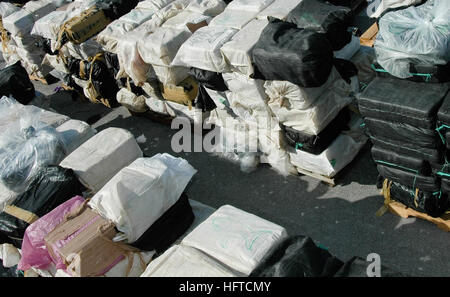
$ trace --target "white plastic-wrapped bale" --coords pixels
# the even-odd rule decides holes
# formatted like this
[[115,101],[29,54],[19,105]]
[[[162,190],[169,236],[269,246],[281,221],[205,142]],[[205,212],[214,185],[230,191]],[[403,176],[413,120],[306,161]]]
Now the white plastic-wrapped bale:
[[262,32],[268,23],[268,20],[254,20],[249,23],[241,30],[237,34],[232,37],[230,41],[223,45],[221,51],[231,66],[231,70],[241,73],[248,76],[252,75],[254,72],[252,60],[251,56],[253,47],[259,39]]
[[339,80],[342,79],[335,68],[331,73],[326,83],[320,87],[312,88],[303,88],[287,81],[265,81],[264,86],[265,92],[269,98],[269,104],[272,105],[287,106],[291,109],[297,109],[302,110],[311,107],[324,92],[329,89]]
[[191,247],[180,245],[176,245],[167,250],[165,253],[151,262],[141,277],[230,277],[243,276],[233,272],[222,264],[197,249]]
[[57,6],[50,1],[44,0],[39,0],[37,1],[28,1],[22,8],[22,9],[10,15],[3,19],[3,25],[6,30],[14,36],[23,37],[27,36],[31,31],[35,22],[39,19],[55,10],[56,10]]
[[223,73],[229,71],[229,66],[220,51],[221,47],[233,37],[238,31],[234,29],[207,26],[199,29],[181,46],[171,66],[192,67],[210,71]]
[[423,0],[383,0],[372,3],[368,8],[368,16],[372,18],[379,18],[386,10],[391,9],[401,8],[405,8],[412,5],[420,4]]
[[385,14],[379,21],[379,30],[374,47],[377,57],[377,61],[386,71],[395,76],[401,78],[408,78],[413,76],[410,70],[410,64],[426,66],[431,68],[437,65],[446,65],[450,60],[450,34],[447,33],[450,26],[450,2],[430,0],[418,7],[410,7],[402,10],[392,11]]
[[343,108],[352,102],[351,93],[351,86],[341,79],[338,79],[327,89],[320,96],[314,103],[314,104],[305,109],[297,109],[291,106],[289,101],[285,100],[280,103],[280,100],[273,101],[269,101],[269,106],[274,115],[278,118],[279,122],[286,126],[311,135],[316,135],[322,131],[338,114]]
[[257,17],[258,12],[242,10],[226,9],[217,16],[210,22],[209,26],[213,27],[226,28],[240,30],[252,20]]
[[203,113],[201,109],[193,108],[189,108],[188,106],[174,102],[166,100],[167,101],[164,101],[168,115],[169,115],[173,117],[184,117],[188,119],[195,124],[202,124],[205,119],[209,117],[209,112],[204,112]]
[[95,195],[89,203],[89,206],[101,215],[114,223],[119,231],[123,232],[127,238],[127,242],[132,243],[139,239],[151,225],[155,222],[172,206],[177,202],[190,180],[197,171],[185,160],[180,158],[176,158],[168,154],[158,154],[151,158],[140,158],[136,160],[131,164],[120,171]]
[[304,170],[327,177],[332,178],[338,173],[354,159],[361,149],[366,143],[368,139],[361,128],[362,120],[354,119],[351,130],[345,131],[339,136],[334,141],[328,148],[318,155],[311,154],[297,149],[295,152],[289,152],[292,164],[300,169]]
[[102,131],[88,140],[63,160],[60,165],[61,167],[73,169],[80,180],[86,187],[95,192],[99,191],[115,174],[138,158],[142,157],[142,152],[133,135],[129,132],[123,129],[117,128],[109,128]]
[[56,128],[56,129],[60,134],[62,138],[66,148],[66,153],[67,155],[71,153],[88,140],[96,134],[96,130],[94,129],[88,124],[82,121],[76,120],[71,119]]
[[7,2],[0,2],[0,17],[3,18],[4,18],[20,10],[21,9],[17,6],[11,3]]
[[231,9],[245,11],[259,12],[263,10],[275,1],[273,0],[233,0],[227,7],[227,9]]
[[287,237],[287,233],[284,228],[273,223],[231,206],[227,205],[221,207],[204,222],[201,224],[182,241],[182,244],[196,248],[204,252],[232,268],[248,276],[253,269],[257,266],[265,255],[277,244]]
[[109,52],[116,53],[118,41],[123,38],[126,38],[126,34],[145,22],[151,19],[154,14],[156,10],[147,8],[135,8],[129,13],[114,21],[105,28],[97,37],[97,41],[102,45],[105,50]]
[[187,30],[189,29],[188,24],[200,26],[198,25],[203,24],[207,24],[211,21],[211,17],[197,12],[193,12],[185,10],[181,12],[175,16],[169,19],[162,24],[163,29],[164,28],[168,28],[182,30]]
[[138,113],[142,113],[147,111],[148,110],[148,106],[146,104],[146,97],[143,95],[137,95],[125,88],[122,88],[117,94],[117,102],[124,106],[128,109],[134,112]]

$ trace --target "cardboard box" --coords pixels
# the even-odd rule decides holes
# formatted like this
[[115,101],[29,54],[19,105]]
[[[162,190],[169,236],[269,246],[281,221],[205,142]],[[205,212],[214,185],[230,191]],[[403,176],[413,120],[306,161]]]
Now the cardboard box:
[[53,259],[57,259],[58,254],[67,266],[67,269],[72,276],[82,277],[97,276],[102,275],[124,257],[125,252],[112,242],[103,238],[112,239],[116,234],[115,228],[113,224],[107,221],[87,207],[80,215],[59,225],[45,237],[45,242],[50,254]]
[[361,35],[360,40],[361,45],[365,46],[372,47],[374,46],[375,40],[379,30],[377,23],[375,22],[368,30]]
[[197,96],[199,91],[199,87],[197,81],[193,77],[189,77],[182,81],[179,85],[161,84],[161,90],[163,98],[170,101],[182,104],[187,106],[191,106],[193,101],[195,100]]

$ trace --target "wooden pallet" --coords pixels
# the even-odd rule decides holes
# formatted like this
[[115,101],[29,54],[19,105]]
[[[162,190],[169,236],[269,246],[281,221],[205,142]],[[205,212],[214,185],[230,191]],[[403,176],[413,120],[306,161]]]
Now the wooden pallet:
[[390,212],[403,218],[414,217],[421,219],[426,220],[436,225],[438,228],[447,232],[450,232],[450,214],[445,214],[439,218],[435,218],[428,215],[424,213],[419,212],[413,209],[409,208],[401,203],[396,201],[389,202],[389,210]]
[[420,212],[409,207],[408,207],[400,202],[393,200],[390,196],[390,190],[389,181],[384,180],[383,189],[381,194],[384,198],[384,205],[377,211],[376,216],[380,217],[388,210],[392,213],[403,218],[415,217],[421,219],[426,220],[434,224],[440,229],[449,232],[450,230],[450,212],[445,213],[445,214],[438,218],[432,217],[425,213]]
[[336,182],[335,177],[332,178],[308,171],[297,167],[296,169],[300,174],[308,176],[319,180],[332,187],[334,187],[336,186]]
[[373,47],[375,42],[376,37],[378,33],[379,27],[378,29],[378,24],[375,22],[369,29],[360,36],[360,44],[364,46],[371,47]]

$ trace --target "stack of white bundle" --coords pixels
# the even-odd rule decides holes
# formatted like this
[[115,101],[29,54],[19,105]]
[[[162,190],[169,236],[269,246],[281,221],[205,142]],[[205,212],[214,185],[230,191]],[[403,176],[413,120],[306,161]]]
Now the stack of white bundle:
[[[188,77],[189,67],[172,66],[172,62],[181,46],[189,39],[197,28],[208,24],[213,17],[223,11],[226,5],[222,0],[199,0],[191,1],[185,0],[165,1],[147,0],[139,3],[135,10],[149,9],[153,11],[151,17],[145,22],[126,34],[125,38],[118,40],[115,47],[120,66],[120,70],[116,78],[126,78],[131,80],[135,85],[143,88],[147,96],[146,101],[150,109],[157,112],[173,116],[182,115],[194,120],[202,113],[197,110],[177,103],[163,100],[158,86],[152,85],[148,82],[158,81],[163,84],[176,86]],[[130,88],[128,91],[121,91],[118,101],[130,108],[136,110],[144,110],[140,107],[142,100],[142,96],[132,96]],[[105,30],[99,36],[106,35]]]
[[[5,44],[6,51],[10,54],[15,53],[15,60],[8,56],[5,60],[10,63],[16,62],[18,57],[21,60],[23,65],[27,70],[30,75],[34,75],[43,78],[52,70],[48,67],[43,67],[41,64],[45,54],[42,48],[42,39],[31,35],[32,30],[35,23],[42,18],[68,2],[64,0],[39,0],[37,1],[29,1],[20,9],[6,16],[5,15],[14,10],[6,9],[2,16],[3,27],[10,35],[10,39],[7,45]],[[6,8],[6,4],[1,3]]]
[[[37,36],[45,39],[49,41],[51,51],[55,52],[61,28],[65,22],[78,15],[94,5],[94,4],[100,0],[78,0],[53,11],[37,21],[34,25],[30,35]],[[101,46],[94,37],[81,44],[74,44],[71,42],[66,43],[60,50],[62,56],[68,58],[70,57],[82,60],[86,60],[102,51]],[[70,74],[70,73],[65,64],[59,55],[54,55],[46,54],[43,60],[43,64],[66,74]]]

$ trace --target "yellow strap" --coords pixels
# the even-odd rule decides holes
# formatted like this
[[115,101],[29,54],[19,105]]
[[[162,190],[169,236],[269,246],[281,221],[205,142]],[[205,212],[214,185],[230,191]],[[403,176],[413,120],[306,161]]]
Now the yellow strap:
[[6,213],[23,221],[29,224],[31,224],[35,222],[35,221],[39,219],[39,217],[33,213],[23,209],[16,206],[10,205],[11,206],[6,206],[5,210],[5,214]]
[[376,212],[376,216],[379,217],[383,216],[388,210],[389,209],[389,205],[391,202],[391,191],[392,181],[390,181],[387,179],[385,179],[383,183],[382,195],[384,196],[385,200],[383,206]]

